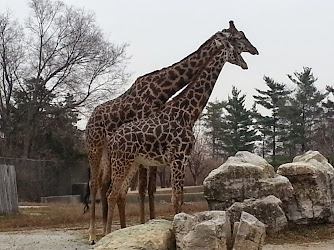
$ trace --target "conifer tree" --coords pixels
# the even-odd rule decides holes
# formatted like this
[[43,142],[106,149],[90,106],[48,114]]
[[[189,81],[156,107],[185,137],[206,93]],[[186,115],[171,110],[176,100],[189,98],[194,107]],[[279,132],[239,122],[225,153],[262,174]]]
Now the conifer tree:
[[292,92],[286,89],[286,85],[276,82],[270,77],[264,76],[265,83],[269,89],[267,90],[263,90],[255,89],[260,95],[254,95],[255,103],[260,105],[266,109],[270,112],[270,116],[259,116],[259,121],[262,125],[261,131],[263,140],[269,138],[270,146],[272,154],[272,159],[274,162],[276,157],[277,151],[277,141],[283,137],[282,120],[280,116],[280,111],[285,105],[287,101],[288,95]]
[[233,86],[232,91],[232,95],[228,97],[228,101],[224,109],[226,112],[223,117],[222,124],[223,130],[221,134],[221,140],[223,144],[224,149],[228,156],[234,155],[237,152],[243,150],[252,152],[254,148],[255,141],[259,139],[258,135],[256,135],[256,131],[254,128],[252,120],[252,115],[251,111],[245,108],[245,99],[246,95],[240,95],[241,92],[237,88]]
[[208,142],[211,149],[211,154],[212,158],[222,157],[222,151],[221,138],[220,134],[222,133],[222,128],[221,121],[223,112],[223,108],[226,102],[222,101],[217,101],[215,102],[209,102],[206,107],[206,111],[203,117],[203,123],[206,130],[204,134],[208,137]]
[[308,67],[304,67],[302,72],[296,72],[292,75],[288,75],[288,77],[296,86],[294,97],[290,101],[290,106],[289,110],[286,114],[290,120],[290,124],[292,133],[290,135],[290,139],[292,143],[299,146],[296,150],[303,152],[310,149],[311,145],[311,140],[315,133],[321,121],[321,117],[323,116],[324,110],[322,106],[322,101],[326,98],[326,93],[322,93],[316,88],[315,83],[318,79],[312,74],[312,69]]

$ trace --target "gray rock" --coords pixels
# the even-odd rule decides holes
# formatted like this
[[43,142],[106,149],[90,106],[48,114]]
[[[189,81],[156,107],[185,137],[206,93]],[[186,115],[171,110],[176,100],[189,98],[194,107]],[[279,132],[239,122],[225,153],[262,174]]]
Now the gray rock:
[[287,177],[291,183],[294,189],[294,196],[292,197],[284,208],[289,221],[299,224],[319,223],[328,222],[333,222],[334,208],[334,169],[328,162],[326,158],[317,151],[308,151],[303,155],[295,157],[292,163],[283,164],[278,169],[277,173]]
[[173,232],[173,226],[171,221],[163,220],[151,220],[144,224],[134,226],[118,230],[111,233],[102,238],[96,245],[94,249],[101,249],[105,250],[118,249],[126,250],[135,249],[144,249],[148,250],[165,249],[175,249],[175,240]]
[[182,249],[184,247],[183,238],[193,229],[195,222],[194,218],[196,217],[193,215],[188,214],[184,213],[179,213],[174,216],[173,225],[174,234],[175,234],[176,245],[178,249]]
[[266,232],[269,234],[273,234],[278,232],[282,230],[287,227],[288,222],[284,212],[282,208],[282,201],[276,197],[271,195],[264,198],[258,199],[248,199],[243,202],[237,202],[227,209],[227,213],[230,218],[232,225],[239,222],[242,212],[246,212],[256,217],[260,221],[265,224],[266,228]]
[[265,160],[259,156],[248,152],[239,152],[233,157],[229,157],[226,162],[216,169],[210,172],[203,182],[204,186],[204,195],[211,210],[224,210],[231,206],[235,202],[240,202],[250,198],[258,198],[265,197],[269,195],[274,195],[283,201],[289,200],[289,199],[293,194],[293,189],[291,184],[287,178],[279,175],[275,174],[273,167]]
[[190,250],[220,249],[224,250],[231,249],[231,225],[229,219],[224,211],[206,211],[190,215],[183,213],[177,214],[174,218],[173,225],[176,241],[177,249]]
[[265,225],[252,215],[245,212],[242,212],[240,220],[240,222],[236,228],[237,228],[235,239],[233,246],[233,250],[257,250],[262,249],[264,242],[266,230],[265,232]]

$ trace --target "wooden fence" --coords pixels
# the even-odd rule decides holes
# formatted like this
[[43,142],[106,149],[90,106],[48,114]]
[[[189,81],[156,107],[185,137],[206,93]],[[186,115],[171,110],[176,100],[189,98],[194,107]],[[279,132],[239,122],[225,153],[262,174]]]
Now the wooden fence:
[[18,212],[18,198],[17,191],[16,176],[15,167],[12,165],[5,165],[1,164],[0,167],[0,215],[4,215],[12,213]]

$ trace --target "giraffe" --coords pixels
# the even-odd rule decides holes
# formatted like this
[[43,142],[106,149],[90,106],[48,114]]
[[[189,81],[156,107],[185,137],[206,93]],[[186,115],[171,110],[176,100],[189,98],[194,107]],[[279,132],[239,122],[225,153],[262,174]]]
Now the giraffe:
[[[172,193],[172,202],[175,214],[180,212],[183,201],[183,197],[184,167],[188,161],[194,141],[192,129],[195,122],[198,118],[205,106],[210,96],[216,81],[222,68],[226,61],[239,66],[244,69],[248,68],[246,63],[241,56],[241,50],[250,52],[252,54],[258,54],[257,50],[245,37],[244,42],[238,41],[233,36],[229,38],[221,41],[221,50],[214,55],[212,60],[209,61],[198,76],[176,97],[162,106],[158,112],[149,117],[145,118],[125,124],[115,131],[111,132],[107,131],[109,160],[109,164],[107,168],[103,169],[103,174],[102,183],[111,183],[108,192],[108,212],[106,232],[109,233],[111,230],[113,211],[118,199],[126,195],[131,178],[137,172],[140,165],[147,167],[152,166],[167,165],[171,167]],[[234,27],[233,23],[229,23]]]
[[[93,245],[96,240],[95,217],[95,206],[96,194],[99,187],[99,180],[100,163],[106,149],[106,131],[112,132],[119,128],[122,124],[146,117],[154,113],[173,95],[179,90],[183,88],[191,80],[220,48],[220,41],[231,35],[229,29],[225,29],[216,33],[201,45],[197,50],[178,62],[170,66],[139,77],[127,91],[117,98],[106,102],[96,107],[89,119],[86,128],[86,146],[88,150],[88,156],[91,176],[90,179],[90,189],[91,201],[89,239]],[[105,196],[105,192],[109,185],[105,187],[100,186],[101,199],[103,211],[103,220],[106,221],[107,215],[107,205]],[[120,199],[118,203],[121,227],[125,227],[125,223],[124,200]],[[141,199],[141,209],[145,204]],[[154,210],[154,205],[150,206],[150,210]],[[144,192],[143,187],[139,191]],[[104,226],[102,231],[105,232]],[[150,200],[153,204],[152,198]],[[152,197],[152,193],[149,197]]]

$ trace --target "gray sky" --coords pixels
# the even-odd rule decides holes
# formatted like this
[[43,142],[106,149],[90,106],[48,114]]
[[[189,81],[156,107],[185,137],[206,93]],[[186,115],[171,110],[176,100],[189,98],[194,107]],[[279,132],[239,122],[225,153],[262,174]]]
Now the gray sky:
[[[228,21],[233,19],[237,28],[244,31],[247,37],[258,50],[261,55],[255,56],[243,54],[244,59],[248,64],[249,70],[244,70],[234,65],[226,64],[221,73],[211,97],[210,101],[219,100],[226,100],[231,91],[233,84],[247,96],[247,103],[249,107],[253,102],[252,94],[256,94],[255,88],[266,89],[262,76],[266,75],[279,82],[291,83],[285,74],[291,74],[295,71],[302,71],[303,66],[311,67],[315,76],[319,78],[316,86],[323,91],[326,85],[334,85],[334,80],[330,76],[334,64],[331,60],[334,56],[334,0],[282,0],[278,1],[258,0],[238,0],[234,1],[216,0],[163,0],[64,0],[66,4],[82,7],[95,13],[98,24],[113,43],[129,43],[128,55],[132,57],[128,68],[133,73],[130,84],[139,76],[175,63],[195,50],[206,40],[217,31],[228,27]],[[1,0],[1,9],[10,9],[16,17],[26,17],[28,12],[27,0]]]

